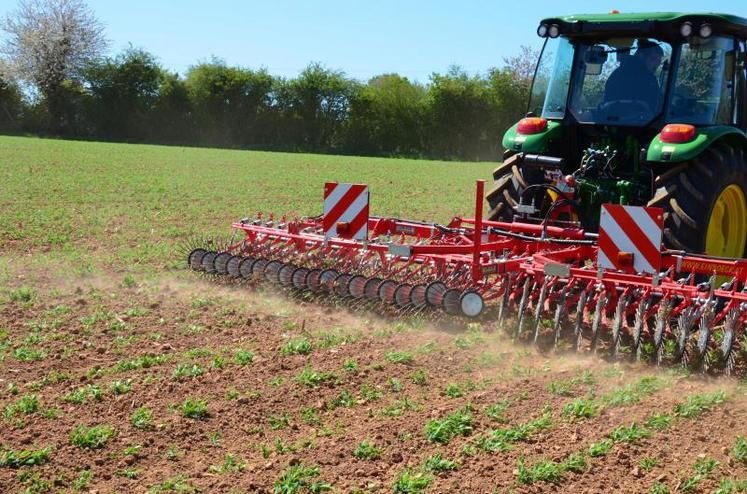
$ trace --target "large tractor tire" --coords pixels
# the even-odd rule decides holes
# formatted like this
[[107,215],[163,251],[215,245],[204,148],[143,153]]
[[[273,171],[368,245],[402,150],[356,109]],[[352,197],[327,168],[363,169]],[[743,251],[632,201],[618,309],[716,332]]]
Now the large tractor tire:
[[665,212],[663,238],[665,245],[671,248],[696,253],[704,253],[715,256],[739,258],[744,257],[747,240],[747,167],[744,150],[722,143],[713,146],[693,160],[672,166],[655,178],[656,194],[647,205],[663,208]]
[[[513,220],[515,206],[520,202],[523,191],[531,184],[542,182],[542,172],[536,169],[532,169],[521,166],[519,155],[514,155],[505,159],[493,172],[494,183],[485,196],[490,208],[487,216],[488,220],[509,222]],[[525,203],[531,199],[528,197],[524,197]]]

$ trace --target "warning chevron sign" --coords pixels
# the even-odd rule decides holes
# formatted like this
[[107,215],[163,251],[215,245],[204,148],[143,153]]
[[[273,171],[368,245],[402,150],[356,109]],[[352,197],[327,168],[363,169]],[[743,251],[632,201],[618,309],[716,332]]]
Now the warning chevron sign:
[[601,211],[597,265],[602,268],[640,272],[654,274],[660,272],[661,262],[661,245],[663,222],[663,210],[659,208],[654,208],[608,204],[604,204]]
[[369,193],[367,185],[362,184],[336,183],[325,183],[324,194],[324,207],[323,228],[325,237],[337,237],[349,239],[366,240],[368,233],[369,205]]

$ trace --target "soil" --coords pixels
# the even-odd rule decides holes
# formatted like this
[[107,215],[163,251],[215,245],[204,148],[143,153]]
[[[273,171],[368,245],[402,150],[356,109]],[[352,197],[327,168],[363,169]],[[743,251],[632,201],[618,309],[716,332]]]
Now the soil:
[[[747,465],[733,456],[737,435],[747,435],[747,397],[736,381],[723,378],[706,380],[640,364],[607,363],[592,355],[542,355],[527,347],[512,345],[500,330],[418,321],[401,322],[255,290],[216,286],[199,279],[176,278],[154,284],[127,288],[95,283],[41,289],[30,302],[7,300],[0,308],[0,328],[6,331],[4,359],[0,364],[1,408],[12,407],[22,395],[38,395],[40,410],[27,415],[19,412],[2,420],[0,446],[7,452],[51,447],[48,461],[36,467],[0,467],[0,492],[128,492],[309,492],[279,489],[278,483],[291,466],[318,467],[318,475],[310,480],[332,484],[334,492],[391,492],[403,472],[419,473],[426,459],[437,453],[459,465],[453,470],[436,473],[424,492],[574,492],[649,492],[655,484],[668,486],[669,492],[683,492],[697,462],[713,459],[719,463],[688,492],[714,492],[723,478],[747,480]],[[729,399],[696,418],[675,418],[668,430],[650,430],[650,436],[632,444],[617,441],[606,456],[586,458],[587,465],[579,472],[566,471],[560,480],[521,484],[518,473],[520,458],[530,467],[545,459],[559,463],[607,437],[614,428],[636,422],[643,425],[652,412],[670,413],[690,395],[710,393],[724,389]],[[575,420],[563,414],[564,406],[584,396],[604,397],[645,376],[655,376],[662,389],[625,406],[604,406],[598,416]],[[507,451],[490,453],[474,447],[478,437],[496,428],[508,428],[540,418],[549,409],[552,425],[511,444]],[[471,404],[474,430],[445,444],[427,441],[426,424]],[[85,449],[70,443],[71,431],[79,425],[110,425],[116,435],[98,449]],[[202,419],[184,417],[178,407],[187,398],[206,400],[209,416]],[[103,396],[77,404],[64,399],[70,392],[89,385],[99,386]],[[283,355],[288,340],[305,336],[314,348],[308,355]],[[359,459],[352,453],[365,438],[381,450],[380,459]],[[144,430],[134,427],[130,416],[141,406],[152,411],[152,425]],[[121,371],[122,363],[145,356],[167,360],[147,368]],[[312,388],[297,380],[304,369],[334,376]],[[40,348],[46,357],[32,362],[17,359],[17,348]],[[503,400],[509,401],[500,422],[487,416],[484,409]],[[131,380],[131,391],[117,395],[110,390],[112,381]],[[574,380],[566,397],[552,392],[550,384]],[[234,356],[239,348],[253,351],[252,362],[241,366]],[[202,373],[193,377],[175,377],[177,365],[192,370],[195,363]],[[425,370],[428,382],[415,384],[413,376]],[[86,469],[91,473],[87,485],[77,480]],[[640,465],[644,457],[656,464],[648,470]],[[234,467],[221,468],[230,453]]]

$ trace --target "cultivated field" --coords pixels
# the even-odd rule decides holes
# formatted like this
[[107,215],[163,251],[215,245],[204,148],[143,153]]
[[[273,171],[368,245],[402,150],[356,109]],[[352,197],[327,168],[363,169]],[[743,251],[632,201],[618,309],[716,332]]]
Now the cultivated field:
[[488,321],[460,328],[418,320],[395,321],[290,299],[265,289],[212,284],[185,271],[174,253],[185,237],[225,233],[230,221],[258,210],[318,214],[324,180],[361,181],[371,185],[373,213],[444,221],[456,213],[471,214],[473,180],[489,177],[493,164],[451,163],[69,142],[0,137],[0,411],[0,492],[268,492],[287,493],[322,492],[590,492],[747,492],[747,396],[740,382],[723,379],[705,381],[669,370],[607,362],[585,355],[541,355],[528,348],[515,347]]

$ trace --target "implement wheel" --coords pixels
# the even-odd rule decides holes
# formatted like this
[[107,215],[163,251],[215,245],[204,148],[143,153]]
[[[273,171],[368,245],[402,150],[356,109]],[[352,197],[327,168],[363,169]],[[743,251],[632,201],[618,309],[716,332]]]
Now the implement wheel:
[[647,205],[664,208],[665,214],[663,237],[669,247],[695,253],[705,253],[713,256],[739,258],[744,257],[747,240],[747,165],[743,150],[720,142],[691,161],[673,165],[658,176],[655,182],[657,189],[655,196]]

